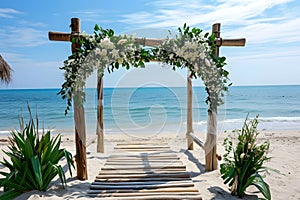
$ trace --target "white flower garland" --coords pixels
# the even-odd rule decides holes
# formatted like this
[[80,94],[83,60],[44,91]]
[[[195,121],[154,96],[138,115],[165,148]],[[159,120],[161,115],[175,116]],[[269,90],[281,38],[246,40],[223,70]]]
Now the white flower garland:
[[64,65],[61,69],[65,70],[65,81],[59,94],[61,94],[63,99],[67,99],[68,103],[66,114],[70,107],[74,91],[81,91],[78,100],[84,103],[85,95],[82,89],[85,85],[86,79],[97,69],[99,74],[103,75],[105,70],[112,71],[121,67],[128,69],[132,66],[137,67],[144,67],[144,62],[148,62],[151,60],[157,60],[164,64],[168,64],[172,66],[174,70],[178,67],[183,68],[188,67],[195,78],[200,77],[204,82],[208,95],[207,102],[209,106],[209,110],[216,110],[218,105],[222,104],[222,92],[227,90],[227,79],[228,72],[223,69],[225,58],[219,59],[213,56],[212,52],[214,36],[208,37],[208,34],[202,35],[200,29],[194,28],[191,30],[185,25],[182,31],[179,27],[179,34],[174,38],[169,38],[156,48],[148,49],[144,49],[140,46],[136,44],[133,36],[124,35],[120,36],[114,36],[113,30],[104,30],[96,25],[94,35],[83,34],[83,37],[78,41],[73,41],[81,43],[81,47],[76,53],[71,55],[64,63]]

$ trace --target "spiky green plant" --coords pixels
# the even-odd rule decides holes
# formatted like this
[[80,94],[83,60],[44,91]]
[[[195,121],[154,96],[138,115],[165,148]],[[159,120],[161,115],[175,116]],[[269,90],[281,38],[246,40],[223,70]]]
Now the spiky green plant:
[[10,133],[8,151],[2,151],[11,159],[9,161],[5,159],[0,163],[7,168],[9,172],[0,172],[4,177],[0,179],[0,187],[4,187],[4,192],[0,197],[0,199],[11,199],[25,192],[33,190],[46,191],[48,186],[55,176],[58,174],[63,187],[65,188],[66,184],[66,178],[62,166],[57,163],[63,158],[65,158],[67,162],[71,176],[72,176],[71,165],[74,169],[74,166],[71,153],[64,149],[60,149],[61,140],[61,136],[51,137],[50,131],[44,132],[44,130],[40,138],[38,131],[38,117],[36,117],[36,123],[35,123],[30,111],[30,107],[28,106],[30,117],[29,123],[24,126],[24,117],[21,118],[20,123],[20,131],[15,130]]
[[253,184],[263,194],[266,199],[270,200],[271,196],[269,186],[263,179],[261,172],[265,172],[269,169],[263,164],[270,159],[267,155],[269,148],[269,144],[267,141],[261,144],[257,144],[257,137],[259,133],[257,130],[258,120],[258,115],[254,119],[247,122],[247,117],[244,124],[242,130],[236,131],[238,137],[237,138],[230,135],[225,139],[223,144],[226,152],[224,156],[224,163],[220,165],[220,171],[225,184],[229,184],[231,188],[231,193],[240,197],[244,196],[246,188]]

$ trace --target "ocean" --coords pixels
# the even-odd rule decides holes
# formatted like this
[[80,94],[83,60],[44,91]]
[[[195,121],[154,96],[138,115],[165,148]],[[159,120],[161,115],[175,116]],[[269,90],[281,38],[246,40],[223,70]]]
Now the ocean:
[[[132,134],[185,133],[186,129],[186,115],[187,111],[186,106],[186,88],[150,87],[143,87],[139,88],[104,88],[104,126],[106,134],[121,133]],[[236,86],[230,87],[230,91],[225,98],[225,104],[220,107],[218,111],[218,131],[221,132],[226,130],[241,129],[246,116],[249,114],[249,118],[253,118],[258,114],[260,119],[259,129],[264,130],[300,130],[300,85],[294,86]],[[38,114],[40,127],[64,134],[70,134],[74,132],[73,111],[65,116],[64,111],[66,103],[57,93],[60,89],[22,89],[14,90],[0,90],[0,135],[8,135],[10,130],[19,128],[19,116],[24,115],[26,123],[28,119],[27,102],[30,105],[33,115]],[[207,107],[205,100],[207,96],[203,87],[193,87],[193,127],[195,133],[206,131]],[[95,134],[96,126],[96,120],[97,98],[96,89],[86,89],[85,115],[87,134]]]

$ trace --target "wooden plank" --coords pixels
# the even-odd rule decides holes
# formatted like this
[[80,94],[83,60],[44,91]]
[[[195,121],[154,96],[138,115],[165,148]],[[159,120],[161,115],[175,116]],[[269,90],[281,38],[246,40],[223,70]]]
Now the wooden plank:
[[[178,173],[187,172],[182,168],[160,168],[156,169],[136,169],[132,170],[124,169],[118,169],[110,170],[112,169],[101,170],[102,173],[103,171],[103,174],[110,174],[105,172],[117,173],[116,174],[123,172],[131,172],[129,173],[123,173],[126,174],[142,174],[142,171],[145,174],[164,174],[164,172],[167,173]],[[100,172],[98,173],[101,174]]]
[[153,161],[145,160],[146,161],[141,160],[135,161],[131,160],[133,161],[129,161],[123,160],[126,162],[114,161],[108,161],[107,160],[106,165],[152,165],[164,163],[175,165],[175,164],[178,165],[182,165],[182,162],[180,161],[168,161],[170,162],[159,160],[161,161]]
[[125,151],[137,151],[142,152],[155,151],[159,151],[164,152],[162,151],[169,150],[167,151],[171,150],[169,148],[159,147],[155,148],[157,147],[115,147],[116,150]]
[[138,141],[135,140],[129,143],[125,142],[121,142],[116,145],[154,145],[154,146],[158,145],[158,141],[159,143],[159,145],[168,145],[168,143],[163,142],[159,139],[154,139],[150,140],[146,140]]
[[187,183],[173,184],[165,183],[167,184],[153,185],[100,185],[92,184],[90,187],[90,189],[151,189],[162,188],[179,187],[193,187],[194,185],[194,183],[193,182],[189,182]]
[[203,142],[192,133],[189,133],[190,136],[196,144],[198,144],[201,148],[205,150],[205,146],[204,142]]
[[223,39],[217,38],[215,42],[217,46],[245,46],[246,43],[246,39],[245,38],[233,39]]
[[156,178],[160,177],[164,177],[181,178],[186,178],[190,177],[190,174],[187,172],[181,172],[177,173],[172,173],[150,174],[135,174],[127,175],[129,174],[121,175],[98,175],[97,174],[96,179],[101,179],[118,178],[152,178],[156,177]]
[[126,159],[117,158],[115,159],[108,159],[107,162],[126,162],[124,161],[131,162],[175,162],[182,163],[180,159],[159,159],[155,158],[151,159],[142,159],[138,158],[134,159],[130,158]]
[[144,196],[148,196],[161,195],[165,196],[174,195],[186,196],[190,196],[199,195],[199,192],[176,192],[178,191],[170,192],[142,192],[136,191],[138,192],[124,193],[115,192],[117,193],[103,193],[87,192],[90,194],[98,194],[97,197],[129,197]]
[[173,172],[171,173],[186,172],[181,169],[174,168],[166,169],[162,169],[158,168],[160,169],[141,170],[102,170],[99,172],[99,176],[101,174],[105,175],[103,174],[160,174],[158,173],[162,174],[167,173]]
[[[120,178],[111,178],[107,179],[95,179],[94,182],[129,182],[142,180],[139,178],[122,178],[124,179]],[[141,179],[145,182],[148,181],[173,181],[188,180],[192,180],[188,177],[183,177],[185,178],[178,177],[180,178],[161,177],[157,178],[153,177],[155,178],[145,178]]]
[[51,32],[49,32],[48,35],[49,40],[56,41],[71,41],[71,34],[69,33]]
[[148,148],[166,148],[170,149],[171,148],[167,145],[166,144],[164,145],[158,144],[160,145],[156,144],[157,145],[152,144],[148,145],[149,144],[117,144],[117,146],[115,148],[138,148],[136,147],[141,148],[143,147]]
[[191,180],[189,179],[187,180],[170,181],[147,181],[139,180],[127,182],[103,182],[97,181],[92,183],[92,185],[124,185],[160,185],[165,184],[180,184],[191,183]]
[[115,152],[111,154],[110,158],[119,157],[131,157],[146,158],[159,157],[166,158],[170,157],[173,158],[177,158],[178,156],[172,152],[156,153],[139,153],[129,152],[125,152],[121,151],[123,152]]
[[194,187],[177,187],[175,188],[164,188],[150,189],[146,189],[136,190],[132,189],[116,190],[113,189],[109,190],[89,190],[88,193],[133,193],[137,192],[142,193],[149,193],[162,192],[166,193],[171,192],[179,192],[177,193],[184,192],[199,192],[197,191],[199,190]]
[[[131,199],[140,200],[174,200],[180,200],[184,199],[195,200],[202,200],[202,199],[201,195],[188,196],[172,195],[157,195],[155,196],[135,196],[134,198],[132,197],[107,197],[104,199],[111,200],[133,200]],[[88,196],[95,197],[101,197],[101,194],[91,194]]]
[[162,44],[165,39],[148,38],[135,38],[135,42],[144,46],[157,46],[161,44]]
[[102,167],[102,169],[107,170],[121,170],[119,169],[126,170],[134,170],[141,169],[145,170],[158,169],[169,169],[171,168],[182,169],[183,171],[187,168],[184,166],[166,166],[162,165],[156,166],[143,166],[145,165],[137,166],[114,166],[110,165],[112,166],[106,166]]

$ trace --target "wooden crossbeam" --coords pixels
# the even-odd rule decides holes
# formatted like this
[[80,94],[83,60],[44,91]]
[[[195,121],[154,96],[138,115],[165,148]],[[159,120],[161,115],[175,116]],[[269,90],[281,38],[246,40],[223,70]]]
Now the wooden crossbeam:
[[[54,41],[71,41],[72,38],[76,38],[84,36],[81,34],[64,33],[60,32],[49,32],[48,35],[49,40]],[[217,38],[215,41],[216,45],[219,46],[245,46],[246,40],[245,38],[233,39],[227,39]],[[135,42],[144,46],[157,46],[161,44],[166,40],[161,38],[160,39],[152,38],[135,38]]]

